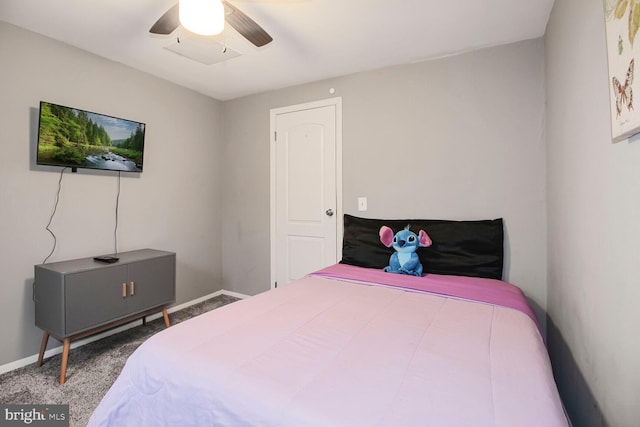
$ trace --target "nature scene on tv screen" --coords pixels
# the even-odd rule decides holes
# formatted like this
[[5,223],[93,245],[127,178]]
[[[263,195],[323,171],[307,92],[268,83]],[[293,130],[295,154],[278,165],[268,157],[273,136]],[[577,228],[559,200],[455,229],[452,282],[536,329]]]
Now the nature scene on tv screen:
[[37,162],[41,164],[101,169],[141,172],[143,164],[143,156],[145,124],[71,108],[50,103],[42,102],[40,108],[39,136],[38,141]]

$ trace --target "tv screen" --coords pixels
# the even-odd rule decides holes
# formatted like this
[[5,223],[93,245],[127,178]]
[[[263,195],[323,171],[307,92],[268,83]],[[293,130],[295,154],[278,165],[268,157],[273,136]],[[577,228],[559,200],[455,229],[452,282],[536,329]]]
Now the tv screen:
[[40,105],[37,150],[37,164],[77,168],[84,168],[119,171],[142,172],[145,131],[145,124],[138,122],[41,101]]

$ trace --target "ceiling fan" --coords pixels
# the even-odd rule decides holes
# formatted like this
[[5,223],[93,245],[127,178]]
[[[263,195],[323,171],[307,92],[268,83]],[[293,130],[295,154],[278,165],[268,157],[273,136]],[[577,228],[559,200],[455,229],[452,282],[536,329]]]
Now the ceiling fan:
[[[267,32],[254,21],[236,7],[224,0],[221,1],[224,6],[225,21],[239,33],[255,46],[260,47],[270,43],[273,39]],[[179,4],[177,3],[165,12],[154,24],[148,31],[153,34],[167,35],[172,33],[180,24],[179,11]]]

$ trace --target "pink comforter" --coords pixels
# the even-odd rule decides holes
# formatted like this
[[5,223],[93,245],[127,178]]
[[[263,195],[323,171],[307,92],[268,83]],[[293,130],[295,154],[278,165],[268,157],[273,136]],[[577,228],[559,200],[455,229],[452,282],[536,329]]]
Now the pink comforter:
[[280,288],[225,306],[174,326],[150,338],[130,357],[120,376],[91,417],[89,426],[447,426],[567,426],[543,341],[533,320],[518,310],[497,305],[386,286],[374,286],[312,275]]
[[378,269],[362,268],[344,264],[336,264],[310,274],[314,276],[320,276],[362,283],[392,286],[404,289],[433,293],[446,296],[460,298],[478,302],[483,302],[511,308],[521,311],[528,316],[539,326],[538,321],[533,311],[526,301],[524,294],[520,288],[506,282],[494,279],[432,274],[428,274],[421,277],[399,274],[387,273]]

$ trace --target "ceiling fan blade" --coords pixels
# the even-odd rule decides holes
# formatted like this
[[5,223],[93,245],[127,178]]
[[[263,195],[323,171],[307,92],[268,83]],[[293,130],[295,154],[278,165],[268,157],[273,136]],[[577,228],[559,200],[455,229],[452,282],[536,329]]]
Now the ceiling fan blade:
[[273,40],[271,36],[261,27],[254,21],[241,11],[227,1],[223,1],[226,13],[226,22],[230,25],[249,41],[258,47],[264,46]]
[[155,34],[159,34],[166,35],[170,34],[178,27],[179,23],[179,12],[178,5],[177,3],[164,13],[154,24],[150,29],[149,32]]

